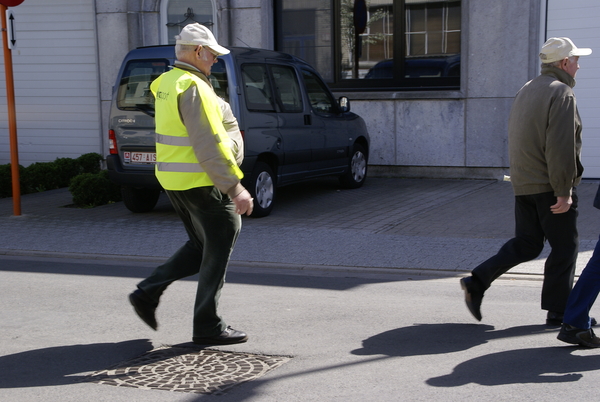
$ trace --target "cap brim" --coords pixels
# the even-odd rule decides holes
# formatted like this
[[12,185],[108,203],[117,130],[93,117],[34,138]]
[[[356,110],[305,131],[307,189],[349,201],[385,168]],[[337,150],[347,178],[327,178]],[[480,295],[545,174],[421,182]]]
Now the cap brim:
[[228,54],[231,52],[227,49],[219,45],[209,45],[211,46],[206,45],[206,47],[208,47],[215,53],[220,56],[223,55]]
[[575,56],[587,56],[591,54],[592,53],[592,49],[588,48],[577,48],[577,50],[572,52],[572,55]]

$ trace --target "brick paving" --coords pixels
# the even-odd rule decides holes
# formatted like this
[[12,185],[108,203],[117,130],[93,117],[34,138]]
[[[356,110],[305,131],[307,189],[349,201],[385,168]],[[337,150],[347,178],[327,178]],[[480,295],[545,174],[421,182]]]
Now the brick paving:
[[[426,270],[432,271],[463,272],[494,253],[513,234],[513,194],[509,183],[490,180],[453,180],[369,178],[364,188],[353,190],[340,189],[335,178],[325,178],[279,189],[277,204],[271,216],[259,219],[244,217],[242,233],[232,256],[233,263],[260,263],[327,268],[338,267]],[[88,209],[68,208],[72,201],[67,188],[22,196],[22,217],[12,216],[12,202],[10,198],[0,199],[0,231],[11,234],[2,238],[0,253],[55,253],[91,255],[99,258],[116,257],[165,259],[186,241],[185,232],[164,194],[154,211],[146,214],[132,214],[120,203]],[[600,213],[591,206],[598,183],[585,181],[579,186],[581,255],[578,266],[581,270],[598,238]],[[546,254],[539,259],[514,272],[540,273],[540,262]]]

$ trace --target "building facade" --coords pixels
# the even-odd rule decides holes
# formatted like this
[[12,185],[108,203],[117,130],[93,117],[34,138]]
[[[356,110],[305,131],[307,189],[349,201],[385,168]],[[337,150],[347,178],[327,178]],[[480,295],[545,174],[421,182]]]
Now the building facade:
[[[106,127],[112,89],[123,56],[134,47],[171,43],[180,26],[196,21],[209,26],[223,45],[268,48],[296,54],[315,66],[337,95],[350,97],[352,110],[365,118],[371,137],[370,169],[372,174],[408,177],[499,178],[508,173],[507,121],[513,97],[520,87],[539,73],[538,49],[548,36],[571,36],[579,47],[593,47],[600,28],[593,25],[600,13],[600,7],[591,0],[571,0],[567,6],[544,0],[334,0],[56,0],[26,0],[14,9],[17,45],[12,52],[15,80],[19,158],[22,165],[64,157],[75,157],[88,152],[108,153]],[[600,118],[594,118],[595,103],[593,71],[596,59],[582,60],[576,91],[584,125],[585,162],[587,177],[600,177]],[[0,98],[0,164],[10,162],[6,102],[3,89]]]

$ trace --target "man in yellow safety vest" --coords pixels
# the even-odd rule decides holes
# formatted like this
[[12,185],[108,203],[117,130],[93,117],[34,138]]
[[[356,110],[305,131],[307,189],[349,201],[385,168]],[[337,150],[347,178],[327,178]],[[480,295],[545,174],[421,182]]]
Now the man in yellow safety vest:
[[207,77],[218,56],[229,53],[227,49],[219,45],[210,30],[202,25],[196,23],[185,26],[176,38],[176,61],[173,69],[161,75],[150,86],[155,97],[156,143],[156,162],[155,173],[186,229],[189,239],[167,262],[160,266],[147,278],[137,285],[138,289],[129,295],[129,299],[139,317],[154,330],[158,329],[155,313],[161,294],[173,281],[199,273],[193,320],[193,342],[199,344],[230,344],[244,342],[248,339],[247,335],[226,325],[224,321],[217,313],[217,306],[229,259],[241,227],[241,215],[253,213],[253,199],[240,182],[243,176],[239,166],[243,157],[243,140],[228,104],[216,95]]

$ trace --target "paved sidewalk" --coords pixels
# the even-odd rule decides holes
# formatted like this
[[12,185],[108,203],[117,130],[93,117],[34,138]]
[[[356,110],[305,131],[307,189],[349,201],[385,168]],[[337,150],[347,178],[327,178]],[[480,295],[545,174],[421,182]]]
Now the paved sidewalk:
[[[369,178],[365,186],[356,190],[341,190],[336,179],[324,179],[281,188],[273,215],[258,219],[244,217],[242,232],[232,257],[232,264],[245,263],[271,264],[278,267],[307,267],[325,269],[384,269],[425,270],[429,273],[452,274],[468,271],[478,263],[492,255],[513,233],[513,194],[509,183],[486,180],[436,180]],[[25,254],[82,256],[100,258],[126,258],[140,260],[168,258],[185,240],[185,232],[164,194],[154,212],[144,214],[130,213],[121,202],[90,209],[65,207],[73,202],[67,188],[22,196],[22,216],[12,216],[12,198],[0,199],[0,232],[7,234],[0,243],[0,254]],[[580,210],[579,226],[581,243],[578,270],[582,269],[590,256],[600,232],[600,213],[591,206],[598,184],[594,182],[584,182],[579,186]],[[547,249],[538,259],[515,268],[511,273],[540,274]]]

